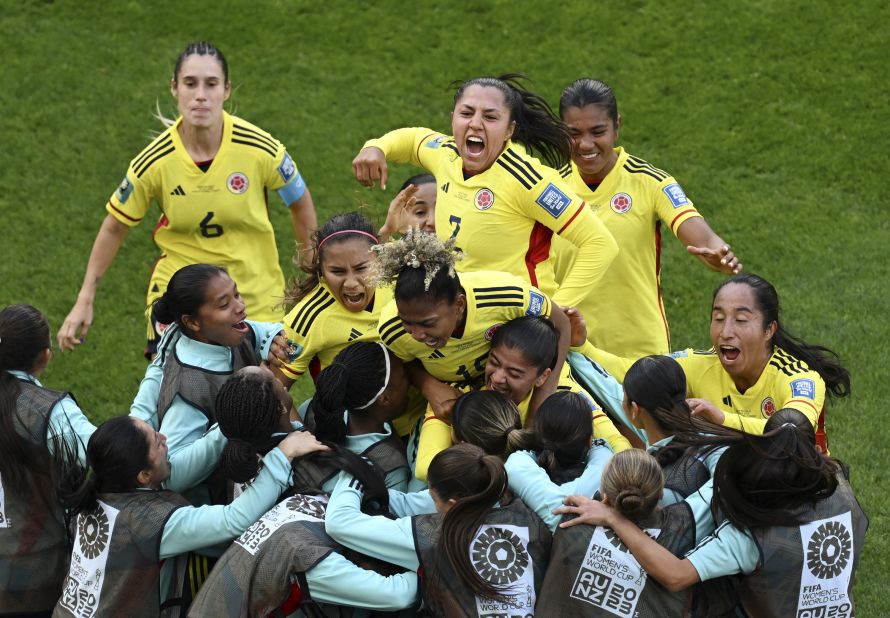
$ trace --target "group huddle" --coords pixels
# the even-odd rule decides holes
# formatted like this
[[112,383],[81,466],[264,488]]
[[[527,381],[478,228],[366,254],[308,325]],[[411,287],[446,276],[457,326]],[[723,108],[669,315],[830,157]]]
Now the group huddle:
[[[408,162],[426,170],[401,185],[379,229],[362,213],[339,213],[318,226],[306,183],[283,145],[263,130],[222,110],[231,89],[226,59],[216,47],[200,41],[179,54],[170,85],[181,115],[131,162],[124,179],[110,199],[76,303],[56,336],[62,351],[78,347],[92,322],[94,294],[127,233],[157,202],[162,212],[153,238],[162,252],[149,281],[146,306],[148,367],[128,413],[94,427],[69,393],[45,388],[38,379],[53,356],[48,322],[37,308],[21,304],[0,308],[0,616],[474,616],[854,616],[853,582],[868,522],[852,491],[846,466],[830,455],[825,423],[826,399],[850,394],[850,375],[832,351],[792,336],[780,323],[778,293],[766,279],[747,273],[729,246],[710,229],[674,177],[616,146],[621,120],[614,94],[602,81],[579,78],[562,92],[557,117],[544,98],[523,88],[516,74],[462,82],[454,97],[451,136],[422,128],[398,129],[365,143],[351,165],[359,183],[386,189],[389,162]],[[709,349],[672,352],[658,283],[662,224],[706,266],[729,276],[713,292]],[[289,207],[299,245],[294,261],[302,272],[285,286],[267,210],[269,188]],[[295,404],[288,390],[308,372],[313,396]]]

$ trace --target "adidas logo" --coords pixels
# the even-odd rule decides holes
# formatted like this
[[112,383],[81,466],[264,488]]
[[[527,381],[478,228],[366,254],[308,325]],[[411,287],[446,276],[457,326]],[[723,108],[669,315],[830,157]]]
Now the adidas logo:
[[725,406],[732,407],[731,397],[728,395],[721,399]]
[[350,331],[349,337],[348,338],[348,342],[352,342],[353,341],[362,335],[362,333],[358,331],[354,328],[353,327]]
[[441,187],[441,188],[444,193],[447,193],[448,191],[450,186],[450,182],[445,182]]
[[181,185],[177,185],[177,186],[174,190],[170,192],[170,196],[171,195],[185,196],[186,194],[184,190],[182,189]]
[[427,357],[430,359],[436,359],[443,358],[444,354],[438,350],[436,350]]

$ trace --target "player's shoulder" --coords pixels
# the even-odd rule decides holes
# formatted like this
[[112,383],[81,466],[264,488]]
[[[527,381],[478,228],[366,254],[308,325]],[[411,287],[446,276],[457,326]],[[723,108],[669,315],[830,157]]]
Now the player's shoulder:
[[320,283],[295,304],[285,318],[285,325],[300,336],[305,337],[315,329],[321,328],[327,317],[336,313],[340,306],[335,297],[327,287]]
[[462,287],[466,290],[470,290],[474,295],[478,292],[485,292],[493,288],[498,289],[516,289],[523,291],[529,286],[522,279],[510,273],[495,271],[480,270],[459,273],[459,279]]
[[619,156],[617,164],[624,173],[641,182],[651,184],[660,185],[672,178],[669,173],[640,157],[633,155],[619,148]]
[[394,349],[402,345],[410,339],[401,319],[398,315],[394,301],[382,309],[378,326],[378,333],[382,342],[389,348]]
[[795,378],[804,375],[814,375],[818,376],[817,372],[811,369],[805,361],[797,358],[781,348],[776,347],[770,359],[768,366],[780,375],[789,378]]
[[277,157],[278,152],[282,145],[279,141],[266,131],[247,121],[235,116],[228,116],[227,118],[231,123],[231,141],[233,145],[245,148],[255,153],[264,153],[274,158]]
[[176,149],[176,143],[172,136],[176,125],[168,128],[157,136],[132,159],[130,163],[130,169],[135,178],[141,178],[144,174],[157,165],[162,161],[169,160]]
[[539,184],[553,177],[558,177],[557,171],[543,163],[535,157],[521,144],[511,141],[495,162],[495,169],[499,170],[503,185],[502,189],[508,188],[522,192],[533,192]]

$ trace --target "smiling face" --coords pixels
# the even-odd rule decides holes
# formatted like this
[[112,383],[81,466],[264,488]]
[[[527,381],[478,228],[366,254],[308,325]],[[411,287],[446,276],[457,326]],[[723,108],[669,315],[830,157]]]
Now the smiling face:
[[510,110],[506,105],[503,93],[495,87],[474,85],[468,87],[456,104],[452,114],[452,129],[456,145],[460,153],[465,171],[476,173],[484,171],[493,165],[513,133],[516,124],[510,119]]
[[609,116],[607,108],[599,105],[592,104],[581,107],[566,107],[561,117],[567,127],[572,140],[572,158],[585,181],[601,182],[617,162],[617,153],[613,150],[619,135],[621,116],[614,122]]
[[147,465],[146,469],[140,472],[136,479],[140,485],[156,488],[160,487],[161,483],[170,477],[170,463],[168,457],[168,450],[166,437],[153,429],[150,425],[139,419],[132,419],[145,435],[149,448]]
[[757,381],[772,354],[772,338],[777,328],[776,322],[764,323],[764,316],[757,304],[754,292],[751,287],[742,283],[731,283],[724,285],[718,292],[713,302],[710,329],[711,342],[717,353],[723,367],[737,385],[751,386]]
[[218,273],[207,282],[204,293],[204,302],[199,308],[196,315],[182,317],[182,323],[192,338],[203,343],[236,347],[243,342],[249,331],[249,327],[245,321],[246,317],[245,304],[232,279],[226,273]]
[[351,312],[359,312],[365,310],[374,297],[375,288],[370,283],[371,268],[373,255],[370,251],[371,245],[367,239],[353,237],[324,244],[321,257],[321,276],[340,304]]
[[436,194],[436,186],[434,182],[417,185],[417,191],[415,195],[416,203],[407,213],[410,228],[419,228],[422,232],[435,233],[435,216]]
[[230,83],[226,81],[221,63],[214,56],[193,54],[183,61],[176,79],[171,82],[171,92],[177,103],[179,111],[183,118],[183,122],[194,127],[207,128],[218,126],[222,123],[222,105],[230,96]]
[[522,350],[503,345],[490,350],[484,373],[486,387],[500,393],[518,405],[527,398],[533,389],[541,386],[547,379],[552,371],[548,367],[543,373],[539,373],[537,368],[530,364]]
[[452,305],[443,300],[433,302],[424,298],[414,299],[409,301],[401,300],[397,301],[398,314],[408,334],[416,340],[435,350],[444,347],[465,316],[466,300],[464,294],[460,293]]

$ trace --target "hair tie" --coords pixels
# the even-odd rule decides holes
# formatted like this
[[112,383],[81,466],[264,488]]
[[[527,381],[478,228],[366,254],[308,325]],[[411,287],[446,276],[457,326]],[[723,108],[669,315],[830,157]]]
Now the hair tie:
[[377,393],[365,404],[354,409],[358,410],[365,409],[372,405],[382,394],[384,392],[388,385],[390,377],[390,363],[389,352],[383,343],[378,341],[377,343],[381,348],[383,350],[385,362],[385,374],[383,384]]
[[317,250],[321,248],[323,244],[333,237],[344,234],[351,233],[362,235],[367,237],[373,240],[376,245],[379,241],[375,235],[361,230],[351,229],[347,229],[334,232],[330,234],[320,241],[317,246]]

